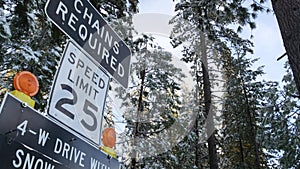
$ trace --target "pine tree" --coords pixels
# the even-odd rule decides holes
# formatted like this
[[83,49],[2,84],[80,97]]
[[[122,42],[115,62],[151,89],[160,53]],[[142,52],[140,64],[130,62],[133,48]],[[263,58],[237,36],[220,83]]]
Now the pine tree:
[[266,168],[266,156],[262,150],[263,146],[259,143],[258,138],[262,135],[259,135],[260,131],[259,132],[260,127],[257,119],[260,117],[259,108],[263,105],[260,103],[270,98],[266,93],[277,87],[277,84],[273,82],[265,82],[257,81],[258,76],[263,74],[262,67],[254,71],[250,69],[252,64],[256,60],[250,60],[242,56],[237,56],[237,59],[229,55],[224,60],[224,65],[226,84],[226,93],[224,97],[224,110],[223,114],[222,147],[223,156],[228,162],[223,164],[223,168]]
[[252,52],[251,48],[252,44],[250,40],[241,38],[239,34],[245,26],[249,26],[250,29],[254,29],[256,26],[254,20],[257,16],[258,12],[266,10],[268,13],[270,10],[262,5],[266,2],[262,0],[259,2],[254,1],[250,2],[241,0],[229,1],[222,1],[214,0],[210,1],[200,0],[179,0],[176,5],[177,17],[181,17],[188,23],[196,26],[198,30],[204,32],[207,36],[210,41],[217,42],[213,45],[219,48],[223,48],[224,44],[219,42],[226,42],[225,45],[229,48],[236,46],[241,46],[242,49],[247,52]]
[[[194,25],[198,28],[198,32],[201,31],[213,42],[213,46],[221,53],[220,56],[223,56],[226,51],[232,51],[232,53],[240,52],[244,55],[248,52],[253,53],[251,48],[252,44],[249,40],[241,38],[238,33],[242,31],[243,27],[247,25],[253,30],[255,27],[254,19],[256,18],[258,12],[267,8],[262,6],[265,1],[260,1],[260,3],[253,1],[248,8],[244,6],[245,1],[234,1],[230,2],[216,1],[183,1],[177,2],[176,9],[178,11],[177,18],[183,18],[186,24],[177,30],[175,33],[183,34],[180,36],[187,36],[190,34],[194,34],[184,27],[189,24]],[[256,167],[259,165],[259,150],[256,139],[255,118],[253,110],[249,106],[251,99],[247,93],[246,84],[244,84],[240,92],[244,93],[243,97],[246,99],[248,110],[247,116],[249,121],[248,126],[251,131],[249,132],[252,138],[254,152]],[[172,40],[178,44],[184,42],[184,39],[176,37]],[[236,29],[231,25],[236,25]],[[244,83],[245,80],[239,81]],[[245,124],[247,122],[243,122],[243,126]],[[268,8],[267,12],[271,11]],[[192,42],[194,40],[188,40]],[[235,100],[235,97],[231,98]]]
[[291,70],[292,70],[296,86],[298,91],[298,95],[300,95],[300,78],[299,74],[300,74],[299,50],[298,45],[299,47],[299,38],[300,40],[299,31],[300,23],[299,25],[300,18],[299,20],[300,10],[300,1],[296,0],[285,1],[281,0],[271,0],[273,9],[276,16],[281,33],[289,63],[291,66]]
[[[0,8],[0,42],[2,45],[1,49],[0,50],[1,57],[0,58],[0,63],[3,63],[5,62],[5,57],[1,54],[6,53],[6,52],[8,48],[7,42],[8,42],[11,35],[11,31],[8,23],[7,18],[5,14],[6,10],[3,5],[4,5],[4,2],[1,1]],[[10,75],[9,74],[9,70],[7,70],[6,66],[2,64],[1,64],[0,81],[1,84],[0,89],[0,94],[3,95],[3,93],[7,92],[7,88],[12,84],[7,81],[9,81],[8,79]],[[1,102],[1,98],[0,100]]]
[[43,7],[46,3],[42,1],[21,1],[15,2],[7,1],[3,1],[4,18],[5,19],[2,25],[6,27],[6,30],[9,30],[10,34],[9,38],[5,39],[1,53],[2,58],[1,63],[1,70],[5,72],[9,71],[12,73],[6,74],[7,77],[3,79],[2,83],[3,87],[12,90],[13,77],[16,72],[24,70],[30,71],[37,76],[40,84],[40,89],[38,94],[33,98],[36,102],[36,109],[43,111],[47,102],[47,98],[52,82],[53,76],[55,73],[59,54],[62,50],[64,39],[61,33],[59,33],[58,29],[52,27],[50,23],[47,19]]
[[[118,97],[124,99],[123,106],[126,106],[127,110],[124,115],[127,120],[127,136],[132,138],[133,142],[129,144],[133,146],[132,150],[128,150],[128,152],[132,158],[130,165],[131,168],[140,168],[148,161],[153,159],[152,156],[157,154],[158,155],[168,150],[168,147],[162,146],[168,142],[177,131],[167,131],[173,124],[179,114],[182,104],[179,98],[178,92],[180,91],[180,79],[184,76],[179,68],[174,67],[172,64],[172,55],[159,47],[154,48],[153,38],[144,35],[143,37],[139,38],[135,41],[137,43],[132,64],[131,81],[130,83],[132,87],[125,93]],[[141,158],[138,162],[137,154]],[[150,158],[145,158],[150,155]]]
[[[276,162],[281,161],[280,167],[299,167],[297,154],[299,147],[289,148],[286,145],[298,143],[298,139],[294,137],[298,130],[296,120],[298,116],[295,99],[297,100],[297,95],[293,94],[284,94],[282,97],[282,91],[278,93],[276,83],[272,82],[256,81],[257,77],[262,74],[262,70],[250,71],[251,62],[244,57],[247,52],[252,52],[250,41],[241,39],[232,26],[228,27],[228,25],[237,25],[237,32],[240,32],[245,25],[249,24],[251,28],[255,28],[254,20],[258,11],[262,11],[266,8],[261,5],[265,2],[260,0],[261,4],[254,2],[249,8],[243,7],[243,1],[226,2],[216,1],[203,2],[201,1],[180,1],[175,8],[179,11],[173,23],[183,22],[179,18],[183,18],[185,23],[178,27],[174,32],[182,37],[173,37],[173,42],[177,45],[185,42],[188,36],[200,37],[194,34],[195,30],[190,28],[186,25],[197,25],[199,29],[205,33],[209,39],[213,41],[214,46],[222,54],[219,56],[231,56],[233,52],[235,57],[239,52],[239,59],[235,58],[231,59],[232,64],[222,63],[224,68],[229,73],[225,75],[227,82],[228,92],[225,96],[224,111],[224,128],[223,132],[220,136],[221,145],[220,154],[226,158],[220,159],[220,165],[224,168],[263,168],[270,167],[270,160],[276,167]],[[274,103],[273,110],[267,110],[264,108],[269,102]],[[187,61],[191,61],[192,57],[185,57]],[[265,117],[273,117],[267,122]],[[275,137],[275,129],[280,136]],[[289,86],[289,91],[293,91],[291,85],[286,85]],[[285,110],[282,108],[277,109],[279,103]],[[190,38],[189,42],[193,43],[195,41]],[[289,159],[293,163],[286,164]],[[290,75],[284,78],[289,79]],[[193,56],[194,51],[190,52]],[[279,141],[272,142],[274,139]],[[284,100],[288,100],[287,102],[281,101]],[[271,11],[267,8],[267,12]],[[227,50],[229,54],[225,54]],[[238,64],[240,68],[236,67]]]
[[297,90],[296,85],[294,80],[293,82],[293,77],[291,69],[287,62],[284,67],[288,70],[287,71],[282,80],[283,89],[278,88],[271,90],[266,93],[269,99],[263,102],[264,105],[261,109],[261,116],[259,119],[259,123],[261,126],[261,134],[260,141],[264,147],[266,155],[268,158],[268,165],[271,168],[295,168],[299,167],[299,162],[300,158],[299,153],[299,141],[300,143],[299,134],[299,98],[297,94]]
[[[186,2],[187,4],[182,2],[177,4],[177,10],[179,10],[178,15],[171,21],[176,25],[173,31],[174,36],[172,36],[173,40],[173,45],[176,47],[183,43],[184,49],[184,56],[182,59],[187,62],[193,63],[194,72],[193,76],[197,84],[196,89],[199,101],[205,103],[202,105],[194,105],[202,108],[203,112],[199,112],[197,122],[198,122],[195,126],[196,135],[199,137],[199,129],[205,125],[206,130],[208,137],[208,153],[210,168],[218,168],[217,145],[215,127],[214,120],[216,111],[212,109],[213,105],[212,87],[217,84],[212,80],[217,74],[211,72],[212,66],[211,64],[208,64],[208,59],[214,57],[218,58],[218,56],[214,56],[219,52],[214,51],[215,42],[208,39],[213,37],[212,36],[211,32],[202,32],[201,27],[200,29],[201,24],[198,17],[201,17],[200,7],[190,8],[184,5],[196,3],[194,2]],[[196,138],[195,142],[196,156],[195,163],[197,168],[201,168],[201,161],[199,153],[201,151],[200,148],[199,138]],[[213,67],[217,67],[217,61],[213,60]],[[200,123],[204,120],[202,119],[206,119],[206,123]],[[184,8],[180,8],[181,5]],[[203,90],[203,93],[199,92]],[[194,26],[195,22],[197,24]],[[200,114],[203,113],[203,116]]]

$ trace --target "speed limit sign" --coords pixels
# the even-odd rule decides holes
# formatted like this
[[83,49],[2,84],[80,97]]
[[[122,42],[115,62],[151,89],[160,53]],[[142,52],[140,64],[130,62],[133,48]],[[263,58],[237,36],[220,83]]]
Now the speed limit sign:
[[48,114],[90,140],[99,145],[100,144],[101,130],[101,124],[108,86],[110,77],[90,58],[80,50],[70,41],[69,41],[61,60],[59,69],[56,75],[50,98]]

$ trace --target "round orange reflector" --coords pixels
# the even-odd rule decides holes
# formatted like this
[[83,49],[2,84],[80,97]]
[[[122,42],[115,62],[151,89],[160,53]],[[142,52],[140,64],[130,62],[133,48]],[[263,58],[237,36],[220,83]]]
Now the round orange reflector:
[[35,75],[28,71],[24,71],[17,73],[14,78],[14,87],[15,89],[24,93],[29,96],[33,96],[36,95],[39,89],[39,84],[37,79]]
[[107,147],[113,148],[115,146],[116,140],[116,133],[114,129],[112,128],[106,128],[103,132],[102,141],[103,145]]

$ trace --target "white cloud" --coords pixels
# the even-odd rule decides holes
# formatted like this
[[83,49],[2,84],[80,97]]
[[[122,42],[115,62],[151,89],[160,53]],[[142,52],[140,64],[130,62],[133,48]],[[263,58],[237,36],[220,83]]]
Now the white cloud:
[[175,4],[173,1],[169,0],[140,0],[139,7],[140,12],[143,13],[157,13],[170,14],[174,14]]

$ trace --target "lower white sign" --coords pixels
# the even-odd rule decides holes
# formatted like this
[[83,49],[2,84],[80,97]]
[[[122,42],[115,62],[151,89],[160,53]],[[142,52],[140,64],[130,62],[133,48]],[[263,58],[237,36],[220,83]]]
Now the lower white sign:
[[100,144],[101,130],[101,125],[106,96],[110,78],[110,77],[86,55],[81,51],[70,41],[69,41],[61,60],[59,69],[56,75],[50,98],[48,113],[53,117],[94,142],[99,145]]

